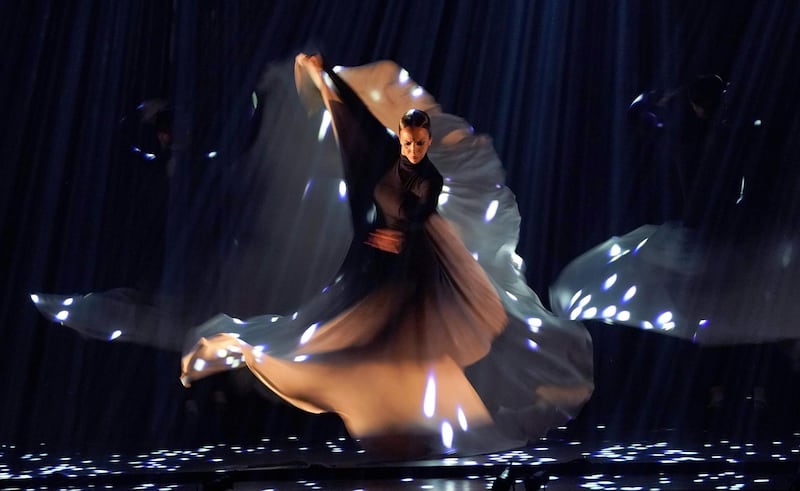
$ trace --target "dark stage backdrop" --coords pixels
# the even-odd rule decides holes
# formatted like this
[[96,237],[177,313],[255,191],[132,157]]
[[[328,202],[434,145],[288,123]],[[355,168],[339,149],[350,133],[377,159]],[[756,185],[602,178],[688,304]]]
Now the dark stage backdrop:
[[[546,302],[547,287],[567,261],[604,239],[644,223],[675,218],[676,198],[669,182],[669,158],[642,150],[625,116],[628,105],[642,90],[680,88],[699,73],[717,73],[734,83],[751,108],[795,109],[799,18],[796,2],[600,1],[569,0],[335,1],[272,0],[244,1],[69,1],[3,2],[0,11],[0,50],[2,54],[0,222],[2,233],[0,320],[0,442],[30,446],[42,442],[65,448],[147,446],[163,443],[258,437],[281,431],[341,433],[337,418],[306,417],[283,404],[270,400],[238,376],[215,379],[187,391],[178,384],[178,354],[136,346],[87,340],[38,316],[28,297],[33,290],[66,293],[96,291],[134,283],[146,260],[169,269],[171,248],[181,247],[181,227],[193,222],[225,223],[225,209],[214,189],[216,174],[231,172],[234,156],[246,145],[251,94],[265,65],[292,58],[299,51],[320,51],[331,64],[358,65],[381,59],[395,59],[450,112],[463,116],[480,132],[492,136],[523,216],[519,254],[526,259],[528,280]],[[153,135],[136,123],[140,101],[165,98],[174,109],[174,133],[181,146],[174,165],[192,176],[178,184],[162,181],[164,160],[145,160],[130,147],[154,148]],[[191,217],[192,202],[208,202],[213,217]],[[626,389],[622,383],[597,393],[598,398],[619,399]],[[221,156],[187,170],[191,162],[213,150]],[[615,342],[596,339],[597,345],[622,350]]]

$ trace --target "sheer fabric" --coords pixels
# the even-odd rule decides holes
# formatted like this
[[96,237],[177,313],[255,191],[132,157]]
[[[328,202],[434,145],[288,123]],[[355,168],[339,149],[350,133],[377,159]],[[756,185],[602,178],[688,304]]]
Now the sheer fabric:
[[[218,315],[188,332],[181,380],[186,384],[216,372],[247,367],[266,385],[293,405],[311,412],[333,411],[341,416],[349,431],[368,449],[400,456],[483,452],[519,446],[575,416],[593,389],[591,340],[581,324],[551,315],[524,281],[522,260],[515,254],[520,218],[514,196],[504,184],[504,171],[488,137],[476,134],[465,120],[442,112],[432,97],[393,62],[385,61],[365,66],[328,70],[328,77],[343,101],[329,113],[322,110],[318,96],[300,74],[300,94],[310,114],[304,120],[284,117],[288,104],[303,107],[298,99],[263,108],[262,127],[271,126],[270,139],[280,139],[316,131],[322,153],[304,190],[335,189],[340,193],[328,202],[331,208],[349,210],[349,223],[336,214],[337,232],[307,231],[315,247],[350,245],[339,257],[340,269],[320,283],[317,293],[290,310],[273,310],[266,299],[259,315]],[[431,114],[433,141],[428,156],[442,178],[437,210],[409,225],[402,253],[394,255],[368,246],[364,241],[388,209],[373,199],[375,184],[393,170],[399,154],[396,139],[386,128],[395,128],[403,113],[414,106]],[[91,296],[73,298],[68,318],[57,318],[65,298],[39,295],[37,305],[45,314],[91,335],[107,339],[112,337],[159,345],[161,337],[135,323],[110,332],[96,315],[89,329],[76,313]],[[262,91],[280,90],[295,80],[285,66],[270,67],[262,80]],[[307,169],[308,148],[297,147],[294,160],[279,165]],[[223,284],[235,292],[248,289],[229,270],[231,278]],[[330,139],[329,121],[336,133],[341,153],[324,143]],[[294,275],[326,276],[308,266],[292,271]],[[301,214],[291,206],[278,211],[283,219]],[[258,312],[257,297],[239,312]],[[175,348],[175,335],[162,347]]]

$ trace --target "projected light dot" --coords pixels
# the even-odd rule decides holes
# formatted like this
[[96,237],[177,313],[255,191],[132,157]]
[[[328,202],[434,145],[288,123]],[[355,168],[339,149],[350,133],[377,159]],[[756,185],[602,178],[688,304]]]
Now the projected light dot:
[[417,98],[423,95],[424,91],[422,87],[418,86],[411,91],[411,96]]
[[665,311],[658,316],[656,320],[656,323],[662,325],[668,323],[673,320],[673,315],[671,311]]
[[626,321],[630,320],[631,316],[630,312],[628,311],[620,311],[619,313],[618,311],[616,318],[620,321]]
[[278,321],[280,317],[278,316],[272,316],[270,320],[271,323],[274,323]]
[[459,425],[463,432],[468,430],[468,424],[466,416],[462,408],[459,406],[457,409],[457,417],[459,424]]
[[245,324],[245,322],[238,318],[233,317],[232,320],[235,324],[241,325]]
[[506,291],[506,295],[513,300],[516,301],[518,300],[518,297],[517,297],[513,294],[510,292]]
[[374,89],[370,91],[370,97],[373,101],[378,102],[380,101],[382,96],[380,91],[376,89]]
[[534,350],[534,351],[539,349],[539,345],[534,340],[528,339],[527,341],[528,347],[529,349]]
[[449,199],[449,194],[445,193],[441,193],[439,196],[438,201],[438,205],[441,206],[447,203]]
[[207,152],[207,157],[211,159],[211,158],[215,158],[218,154],[216,151],[212,151],[208,153]]
[[299,312],[294,312],[291,317],[292,320],[296,320],[299,314]]
[[109,336],[109,340],[114,340],[120,337],[122,333],[122,331],[120,330],[116,330]]
[[341,180],[339,184],[339,193],[340,199],[344,199],[346,197],[347,193],[347,186],[344,180]]
[[202,359],[196,359],[193,365],[193,369],[196,371],[202,371],[206,366],[206,361]]
[[635,286],[631,286],[625,293],[623,296],[623,302],[627,302],[628,301],[636,295],[637,291],[637,287]]
[[218,358],[225,358],[227,355],[228,357],[228,350],[223,348],[217,350],[216,354]]
[[61,303],[65,306],[69,306],[73,304],[74,302],[74,298],[71,297],[66,299]]
[[597,314],[597,308],[595,307],[590,307],[583,312],[583,318],[592,318],[596,316]]
[[425,416],[429,418],[433,417],[435,412],[436,400],[436,383],[435,378],[432,374],[428,376],[423,402],[423,412]]
[[570,320],[575,320],[579,317],[582,312],[582,307],[579,306],[572,310],[570,314]]
[[607,307],[601,312],[601,317],[606,318],[611,318],[615,316],[617,312],[617,307],[613,305],[611,305]]
[[441,424],[441,433],[442,441],[443,445],[447,448],[452,448],[453,442],[453,430],[452,425],[446,421]]
[[705,319],[703,319],[699,321],[698,324],[700,327],[704,327],[709,324],[709,320]]
[[409,81],[410,77],[410,76],[407,70],[403,69],[401,69],[398,76],[398,81],[400,84],[404,84]]
[[609,256],[618,256],[622,251],[621,247],[617,244],[614,244],[610,247],[609,252]]
[[33,303],[38,304],[40,301],[39,295],[33,294],[29,296],[33,302]]
[[69,311],[65,310],[62,310],[55,315],[55,318],[61,321],[62,321],[66,320],[69,316]]
[[588,294],[580,300],[578,306],[582,308],[586,306],[591,300],[592,299],[592,295],[590,294]]
[[488,222],[492,220],[495,216],[498,209],[499,204],[499,200],[492,200],[486,210],[485,215],[485,221]]
[[472,254],[471,252],[472,257],[477,261],[479,260],[479,254],[477,252],[473,252]]
[[577,300],[582,294],[582,290],[579,290],[575,292],[571,298],[568,305],[570,307],[572,307]]
[[308,355],[301,355],[294,357],[293,361],[298,362],[302,362],[307,360],[308,359]]
[[675,322],[667,322],[662,325],[662,329],[666,331],[669,331],[675,328],[676,325]]
[[538,332],[540,327],[544,324],[543,323],[542,319],[536,317],[532,317],[527,319],[527,323],[529,327],[532,332]]
[[610,289],[616,282],[617,280],[617,274],[615,273],[606,279],[603,285],[603,289],[606,290]]
[[650,238],[646,238],[641,241],[637,245],[635,248],[635,252],[638,252],[645,244],[648,240]]
[[308,342],[312,337],[316,330],[319,324],[320,323],[315,323],[308,327],[304,333],[302,335],[300,339],[300,344],[304,344]]
[[323,113],[320,124],[317,137],[319,142],[322,142],[327,134],[329,128],[331,124],[332,119],[329,111],[325,110]]
[[642,328],[649,330],[654,328],[654,326],[651,322],[647,321],[643,321],[642,324]]

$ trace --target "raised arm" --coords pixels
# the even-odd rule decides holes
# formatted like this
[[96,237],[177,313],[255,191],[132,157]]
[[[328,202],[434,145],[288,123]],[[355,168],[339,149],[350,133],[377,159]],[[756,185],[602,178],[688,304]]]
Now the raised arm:
[[356,233],[366,233],[366,217],[373,204],[373,189],[378,180],[399,156],[399,143],[375,117],[356,94],[333,70],[325,69],[321,56],[300,54],[295,58],[295,72],[298,89],[301,95],[310,96],[309,82],[313,84],[322,100],[331,117],[331,124],[342,154],[344,176],[347,184],[354,229]]

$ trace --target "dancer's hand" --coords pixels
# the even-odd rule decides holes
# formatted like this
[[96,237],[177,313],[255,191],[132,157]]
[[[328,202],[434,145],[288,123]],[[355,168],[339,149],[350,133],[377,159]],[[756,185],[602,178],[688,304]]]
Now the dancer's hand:
[[317,54],[307,55],[309,54],[301,53],[295,57],[295,64],[306,72],[317,87],[317,88],[322,89],[323,82],[322,78],[323,66],[323,61],[321,55]]

